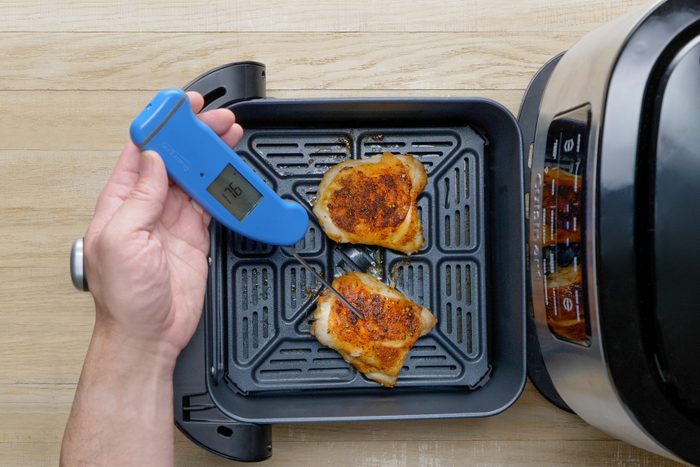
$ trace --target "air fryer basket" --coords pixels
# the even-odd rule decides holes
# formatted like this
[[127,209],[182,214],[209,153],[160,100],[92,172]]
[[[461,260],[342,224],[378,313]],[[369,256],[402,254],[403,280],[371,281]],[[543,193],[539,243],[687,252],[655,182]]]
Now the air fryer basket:
[[[296,247],[297,252],[326,277],[333,277],[352,270],[369,271],[389,282],[418,303],[434,311],[438,318],[438,326],[431,334],[420,339],[407,358],[396,386],[467,386],[473,388],[485,382],[489,371],[484,292],[485,242],[482,223],[483,197],[481,192],[484,139],[468,126],[448,128],[308,128],[302,129],[248,128],[237,153],[284,197],[301,202],[310,212],[321,177],[328,168],[341,161],[371,156],[386,151],[414,154],[425,166],[430,180],[418,203],[427,243],[421,252],[409,257],[379,248],[335,244],[324,235],[313,216],[307,235]],[[224,229],[216,229],[212,238],[219,252],[216,268],[220,269],[225,300],[218,301],[222,323],[226,379],[240,392],[333,388],[378,388],[377,384],[366,379],[334,351],[320,344],[309,333],[309,323],[320,287],[313,275],[281,249],[256,243]]]
[[[418,202],[427,242],[423,250],[409,257],[385,249],[356,245],[338,245],[327,239],[312,216],[309,232],[295,249],[328,278],[353,270],[371,272],[429,309],[439,318],[435,330],[419,340],[409,354],[395,389],[384,389],[360,375],[334,351],[319,344],[307,329],[320,286],[308,271],[280,249],[247,240],[217,225],[212,225],[211,269],[203,320],[176,367],[176,417],[179,426],[197,442],[222,455],[249,460],[265,457],[264,449],[241,454],[230,447],[246,444],[235,437],[257,429],[258,445],[270,440],[259,424],[318,421],[489,416],[504,410],[520,395],[524,382],[524,246],[522,184],[522,150],[518,126],[511,114],[497,103],[481,99],[421,99],[243,100],[230,90],[236,65],[215,70],[192,84],[214,106],[231,107],[246,132],[236,150],[281,196],[301,202],[310,212],[322,174],[339,161],[368,157],[385,151],[414,154],[424,164],[430,179]],[[246,72],[253,68],[263,66],[247,63]]]

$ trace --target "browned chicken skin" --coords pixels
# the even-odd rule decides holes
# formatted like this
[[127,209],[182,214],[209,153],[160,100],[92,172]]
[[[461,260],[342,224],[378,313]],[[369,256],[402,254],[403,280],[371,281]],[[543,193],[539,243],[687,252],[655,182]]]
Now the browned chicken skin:
[[409,155],[396,155],[386,152],[382,155],[360,160],[345,161],[328,170],[319,186],[318,197],[313,209],[323,230],[329,238],[340,243],[356,243],[386,247],[409,254],[419,251],[424,244],[423,227],[418,215],[417,198],[427,184],[427,175],[421,163]]
[[318,299],[311,332],[321,343],[336,350],[359,371],[369,378],[387,387],[393,387],[396,383],[398,374],[408,353],[418,338],[430,332],[434,327],[437,320],[427,308],[418,305],[397,291],[365,273],[353,272],[336,278],[332,285],[365,316],[361,319],[357,317],[328,290],[324,291]]

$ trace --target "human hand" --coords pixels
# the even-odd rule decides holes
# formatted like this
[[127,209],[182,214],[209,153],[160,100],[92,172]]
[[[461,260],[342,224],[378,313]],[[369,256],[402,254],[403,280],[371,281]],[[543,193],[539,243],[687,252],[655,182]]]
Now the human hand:
[[[96,331],[118,336],[120,341],[160,354],[173,363],[182,348],[188,343],[199,321],[203,305],[208,267],[209,234],[207,229],[211,216],[175,184],[169,182],[163,160],[154,152],[141,153],[130,141],[123,150],[112,175],[99,197],[93,219],[88,228],[84,242],[87,277],[96,306]],[[230,110],[220,109],[201,114],[199,118],[209,126],[232,148],[240,141],[243,131]],[[187,93],[194,112],[199,113],[203,106],[203,97],[196,93]]]

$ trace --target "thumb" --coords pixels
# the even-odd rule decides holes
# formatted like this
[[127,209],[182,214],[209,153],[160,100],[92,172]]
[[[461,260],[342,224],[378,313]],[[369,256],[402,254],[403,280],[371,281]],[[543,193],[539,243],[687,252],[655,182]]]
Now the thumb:
[[118,224],[131,230],[142,230],[151,231],[163,213],[169,187],[167,172],[161,158],[155,151],[145,151],[140,156],[139,177],[131,191],[124,202],[114,214]]

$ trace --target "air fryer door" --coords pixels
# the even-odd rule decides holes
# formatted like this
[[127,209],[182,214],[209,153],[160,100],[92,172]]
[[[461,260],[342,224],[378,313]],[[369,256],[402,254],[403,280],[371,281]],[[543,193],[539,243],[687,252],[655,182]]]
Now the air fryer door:
[[700,291],[698,273],[700,265],[700,35],[679,51],[662,78],[657,93],[654,128],[649,145],[652,149],[648,169],[650,190],[647,247],[645,251],[654,253],[647,256],[651,267],[647,269],[649,282],[654,285],[648,289],[653,307],[653,342],[649,346],[654,349],[663,383],[677,406],[700,420],[700,339],[698,335],[700,331]]

